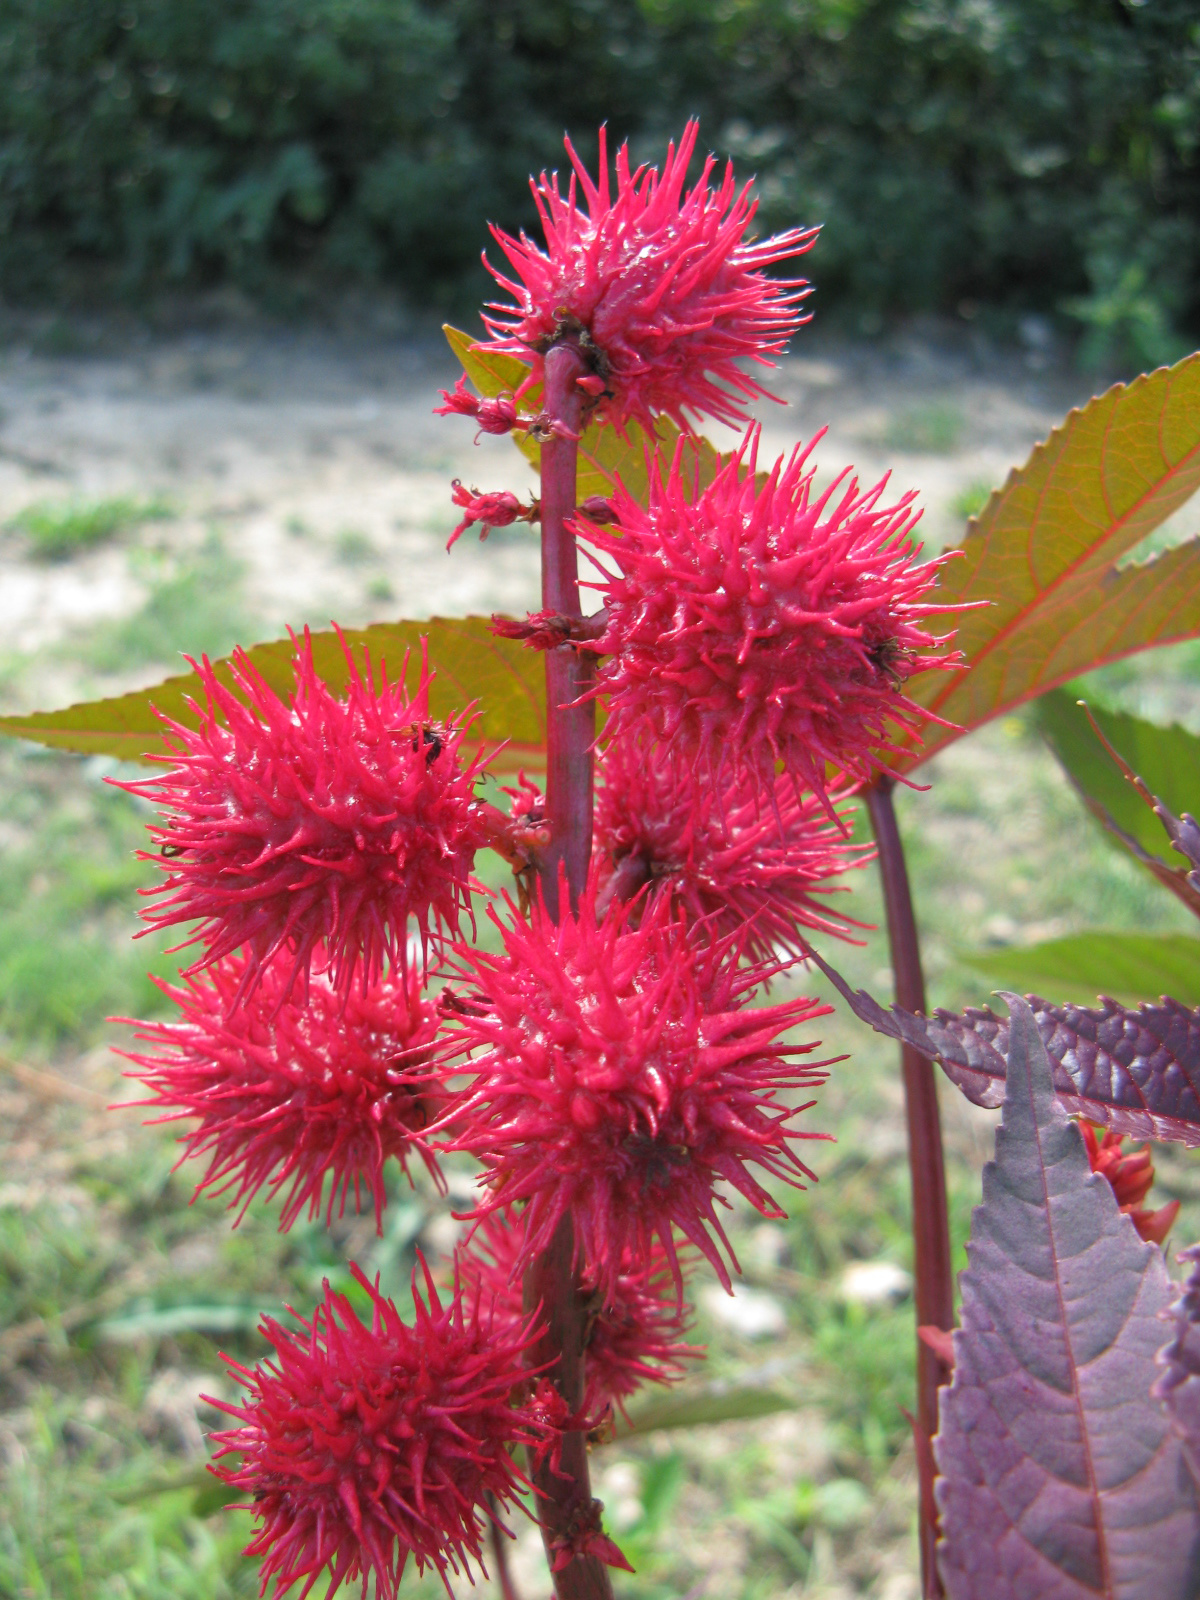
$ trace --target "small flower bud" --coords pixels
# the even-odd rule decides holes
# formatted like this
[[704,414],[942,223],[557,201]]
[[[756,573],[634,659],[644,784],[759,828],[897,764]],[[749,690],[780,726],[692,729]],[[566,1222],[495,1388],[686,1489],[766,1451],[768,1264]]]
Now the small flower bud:
[[465,531],[478,521],[482,526],[480,538],[485,540],[491,528],[507,526],[517,521],[533,522],[539,515],[539,505],[535,500],[527,508],[516,495],[507,491],[483,493],[475,489],[468,489],[456,478],[452,483],[452,499],[454,504],[464,509],[465,515],[451,535],[447,545],[448,550]]
[[460,414],[472,417],[478,422],[480,431],[487,434],[500,435],[522,426],[513,396],[508,394],[487,398],[477,396],[467,388],[467,379],[464,374],[459,380],[453,392],[441,391],[445,406],[434,409],[436,415]]
[[613,520],[613,511],[611,503],[605,496],[590,496],[579,505],[578,510],[592,522],[601,525],[609,523]]

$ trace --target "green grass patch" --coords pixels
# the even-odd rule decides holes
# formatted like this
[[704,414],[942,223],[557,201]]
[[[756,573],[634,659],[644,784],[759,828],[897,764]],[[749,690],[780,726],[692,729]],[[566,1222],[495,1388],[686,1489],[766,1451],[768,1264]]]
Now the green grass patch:
[[34,557],[44,561],[62,561],[104,542],[142,523],[164,520],[174,515],[173,508],[164,499],[123,496],[94,500],[72,499],[60,501],[39,501],[25,508],[10,520],[7,528],[24,536]]
[[161,998],[146,974],[148,966],[170,973],[173,964],[161,955],[164,939],[131,942],[137,927],[137,889],[153,881],[154,873],[134,855],[146,843],[145,818],[130,798],[86,775],[100,770],[90,764],[7,748],[0,750],[0,769],[6,791],[6,819],[21,839],[0,854],[0,1032],[20,1048],[35,1045],[50,1050],[68,1043],[92,1043],[110,1013],[138,1014],[157,1009]]
[[227,553],[215,535],[192,557],[179,565],[162,567],[143,606],[130,617],[97,627],[83,643],[81,652],[86,663],[100,671],[115,672],[139,665],[158,663],[177,667],[179,654],[223,656],[236,644],[256,642],[257,635],[253,617],[244,605],[241,589],[244,567]]

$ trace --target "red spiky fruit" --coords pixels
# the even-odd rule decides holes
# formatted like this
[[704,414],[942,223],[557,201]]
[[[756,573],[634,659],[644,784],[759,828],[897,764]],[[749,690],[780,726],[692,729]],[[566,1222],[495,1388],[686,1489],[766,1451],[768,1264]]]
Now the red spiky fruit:
[[262,1558],[262,1594],[275,1577],[277,1595],[302,1580],[301,1600],[328,1571],[331,1597],[344,1582],[361,1579],[364,1600],[372,1577],[377,1600],[393,1600],[410,1554],[418,1570],[471,1575],[471,1562],[482,1564],[481,1541],[498,1508],[514,1505],[526,1482],[513,1454],[514,1446],[551,1447],[541,1410],[523,1401],[526,1351],[536,1335],[529,1323],[503,1323],[457,1289],[444,1305],[422,1259],[424,1298],[413,1279],[414,1316],[411,1326],[356,1266],[350,1269],[372,1304],[371,1323],[362,1323],[347,1298],[325,1284],[325,1302],[294,1332],[267,1316],[260,1329],[276,1354],[252,1369],[222,1357],[250,1394],[242,1405],[209,1400],[240,1425],[215,1435],[216,1460],[240,1454],[240,1463],[211,1469],[228,1485],[243,1492],[261,1525],[245,1554]]
[[120,1051],[141,1070],[130,1074],[152,1091],[150,1100],[134,1103],[162,1108],[154,1123],[196,1117],[198,1121],[182,1138],[185,1159],[208,1157],[208,1168],[195,1193],[229,1193],[240,1215],[264,1186],[272,1199],[282,1194],[280,1229],[288,1229],[307,1206],[309,1216],[343,1214],[350,1194],[358,1211],[363,1189],[371,1196],[378,1228],[386,1198],[383,1164],[394,1155],[406,1172],[409,1155],[418,1153],[437,1181],[437,1165],[421,1134],[443,1096],[427,1068],[439,1022],[435,1007],[421,996],[417,974],[391,971],[362,991],[339,995],[322,970],[312,974],[303,1002],[288,994],[288,973],[277,963],[266,968],[253,992],[237,1004],[246,986],[246,957],[234,954],[178,987],[154,980],[182,1012],[178,1020],[138,1022],[138,1036],[152,1051]]
[[630,906],[615,901],[598,923],[594,873],[577,908],[555,925],[539,900],[528,919],[510,904],[508,922],[492,914],[504,940],[502,954],[461,947],[456,952],[480,1003],[454,1019],[445,1044],[448,1075],[457,1055],[477,1051],[467,1069],[476,1075],[454,1104],[455,1124],[447,1148],[468,1150],[484,1164],[486,1193],[474,1216],[527,1201],[522,1260],[545,1248],[565,1212],[573,1218],[578,1259],[594,1274],[598,1293],[609,1303],[627,1259],[647,1260],[657,1236],[681,1291],[673,1228],[697,1245],[729,1286],[721,1245],[734,1257],[715,1210],[721,1181],[738,1191],[765,1216],[784,1214],[749,1169],[753,1166],[798,1187],[814,1176],[794,1152],[796,1141],[819,1136],[796,1129],[793,1121],[810,1103],[793,1108],[776,1098],[781,1092],[809,1088],[825,1080],[819,1066],[792,1061],[815,1047],[780,1043],[781,1033],[830,1009],[804,997],[764,1008],[745,1004],[751,991],[780,970],[778,964],[739,965],[745,941],[691,930],[663,896],[646,907],[635,927]]
[[523,234],[517,240],[493,225],[491,230],[516,275],[514,280],[484,262],[515,305],[493,304],[485,320],[494,348],[531,362],[531,382],[542,381],[544,351],[560,336],[574,340],[592,365],[583,385],[605,420],[620,427],[632,418],[653,432],[657,412],[687,427],[686,411],[728,422],[746,421],[745,403],[770,393],[742,369],[746,360],[767,366],[806,318],[798,308],[810,290],[805,280],[772,278],[764,269],[811,249],[819,230],[797,228],[757,243],[745,237],[757,209],[748,184],[738,190],[730,163],[716,189],[709,185],[717,161],[708,155],[696,184],[684,192],[699,127],[689,122],[677,147],[671,142],[661,171],[643,166],[631,172],[626,145],[617,152],[615,195],[610,186],[605,129],[600,129],[599,182],[593,182],[568,139],[565,146],[574,171],[564,196],[555,173],[530,182],[547,244],[544,252]]
[[943,557],[921,564],[910,534],[917,517],[912,492],[883,506],[886,478],[866,492],[844,471],[822,492],[815,490],[811,451],[822,435],[775,464],[760,485],[756,477],[759,431],[752,427],[735,454],[702,491],[686,480],[679,449],[666,476],[655,462],[645,507],[620,485],[612,499],[612,529],[581,525],[579,531],[614,565],[593,585],[603,598],[608,626],[592,648],[610,657],[600,669],[597,690],[609,704],[608,735],[625,739],[648,733],[703,767],[747,776],[769,792],[778,768],[828,801],[830,769],[865,783],[896,749],[895,729],[914,739],[926,713],[903,694],[903,684],[915,671],[956,664],[921,627],[929,615],[949,609],[929,600]]
[[[592,1303],[584,1344],[585,1395],[583,1411],[590,1427],[600,1424],[613,1405],[626,1416],[625,1402],[647,1382],[668,1385],[685,1376],[685,1362],[704,1359],[704,1348],[683,1342],[691,1321],[691,1308],[677,1296],[669,1261],[657,1240],[647,1262],[627,1255],[607,1303],[597,1294],[595,1281],[585,1268],[579,1292]],[[502,1317],[515,1322],[523,1317],[521,1262],[524,1248],[522,1219],[509,1212],[497,1212],[483,1218],[458,1256],[462,1280],[467,1287],[477,1284]]]
[[661,744],[639,739],[615,739],[606,746],[598,770],[594,829],[595,847],[604,859],[604,880],[628,895],[647,883],[652,894],[668,893],[694,923],[703,920],[720,936],[745,930],[745,951],[754,960],[768,961],[780,950],[803,954],[802,928],[847,938],[849,928],[864,926],[828,904],[828,896],[847,891],[829,880],[870,860],[871,848],[847,843],[851,811],[847,796],[836,792],[830,799],[839,821],[831,821],[820,799],[780,776],[767,804],[752,783],[728,773],[724,787],[698,787],[690,766]]
[[230,668],[233,690],[218,678],[206,658],[198,669],[207,699],[193,726],[163,716],[174,755],[158,758],[170,771],[120,786],[159,805],[165,821],[151,830],[159,849],[146,855],[165,875],[144,915],[153,930],[197,922],[186,944],[201,942],[205,952],[187,970],[191,974],[243,947],[247,989],[277,954],[293,976],[305,974],[320,950],[335,988],[370,985],[388,963],[406,970],[410,923],[423,944],[457,925],[469,901],[474,854],[487,836],[473,789],[481,758],[464,762],[462,747],[470,719],[439,723],[429,713],[430,672],[424,659],[415,695],[405,693],[408,656],[397,684],[374,674],[365,653],[361,668],[347,647],[348,680],[341,698],[316,674],[308,633],[294,658],[295,690],[286,702],[277,695],[243,651],[236,654]]
[[1163,1246],[1175,1221],[1182,1202],[1174,1200],[1155,1210],[1148,1209],[1143,1204],[1154,1181],[1154,1168],[1150,1149],[1145,1146],[1125,1152],[1122,1135],[1096,1127],[1085,1120],[1080,1125],[1092,1170],[1103,1175],[1112,1187],[1122,1211],[1129,1217],[1142,1240]]

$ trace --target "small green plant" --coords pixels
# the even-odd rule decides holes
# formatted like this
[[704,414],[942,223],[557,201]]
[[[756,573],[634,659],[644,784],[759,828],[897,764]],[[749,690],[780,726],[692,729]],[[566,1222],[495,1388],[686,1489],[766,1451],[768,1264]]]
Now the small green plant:
[[376,558],[377,552],[373,543],[365,533],[357,529],[346,529],[338,534],[334,546],[336,558],[340,564],[351,567],[366,565]]
[[980,480],[968,485],[955,496],[951,508],[955,515],[965,520],[977,516],[985,507],[992,491],[991,486]]
[[945,401],[915,407],[898,412],[890,420],[884,434],[884,443],[892,449],[913,454],[949,454],[955,450],[961,437],[963,419],[957,407]]
[[26,507],[10,520],[7,528],[24,536],[34,557],[46,561],[61,561],[104,542],[142,523],[167,519],[174,515],[172,507],[162,498],[141,499],[125,496],[94,500],[38,501]]

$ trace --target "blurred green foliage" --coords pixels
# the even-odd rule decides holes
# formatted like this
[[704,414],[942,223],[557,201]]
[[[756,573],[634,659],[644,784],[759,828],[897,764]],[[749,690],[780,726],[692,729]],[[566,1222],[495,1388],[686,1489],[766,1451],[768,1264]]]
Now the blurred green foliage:
[[825,304],[841,302],[868,332],[886,312],[931,309],[1059,310],[1081,325],[1088,359],[1146,364],[1168,359],[1200,318],[1200,21],[1193,0],[196,0],[0,0],[0,287],[11,296],[126,290],[231,280],[255,293],[316,292],[331,281],[388,280],[424,301],[466,303],[479,299],[485,216],[512,228],[533,223],[526,174],[561,160],[560,133],[568,127],[591,157],[598,122],[652,156],[687,113],[702,115],[704,140],[759,175],[765,222],[824,221],[827,231],[813,264]]

